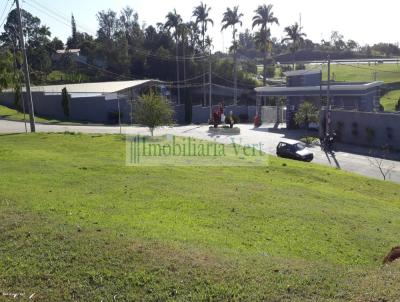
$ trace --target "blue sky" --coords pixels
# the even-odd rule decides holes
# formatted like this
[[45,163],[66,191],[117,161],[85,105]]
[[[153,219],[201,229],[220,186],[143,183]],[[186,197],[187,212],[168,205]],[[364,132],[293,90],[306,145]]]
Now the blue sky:
[[[215,26],[210,31],[216,50],[221,50],[228,47],[231,39],[231,34],[228,30],[225,34],[220,32],[220,22],[223,11],[229,6],[239,5],[241,12],[245,15],[243,19],[243,30],[251,27],[251,19],[258,4],[269,3],[274,5],[275,14],[279,18],[281,26],[273,26],[272,35],[279,38],[283,37],[283,28],[299,20],[301,15],[305,33],[314,41],[319,41],[323,38],[328,39],[332,30],[338,30],[347,39],[353,39],[361,43],[391,42],[396,43],[400,41],[399,25],[400,1],[396,0],[382,0],[378,2],[369,0],[360,1],[352,0],[337,0],[333,1],[317,0],[272,0],[265,2],[257,0],[248,0],[210,1],[204,0],[212,8],[211,15],[215,22]],[[165,20],[165,15],[175,7],[185,20],[189,20],[194,6],[198,5],[201,0],[112,0],[71,0],[67,1],[55,0],[21,0],[23,7],[35,15],[39,16],[43,23],[49,26],[53,35],[65,40],[70,34],[69,20],[72,12],[74,14],[80,31],[84,31],[95,34],[97,26],[96,13],[101,10],[106,10],[110,8],[117,11],[128,5],[138,12],[141,23],[152,24]],[[57,13],[57,17],[53,14],[40,8],[38,3]],[[1,9],[7,0],[0,0],[0,9]]]

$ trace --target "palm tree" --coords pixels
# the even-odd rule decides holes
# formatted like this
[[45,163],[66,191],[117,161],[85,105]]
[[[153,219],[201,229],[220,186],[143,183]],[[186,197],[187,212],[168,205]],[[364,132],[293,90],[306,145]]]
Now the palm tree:
[[181,37],[182,48],[183,66],[183,79],[185,86],[186,84],[186,47],[188,43],[188,37],[190,29],[190,25],[187,23],[181,23],[179,27],[179,34]]
[[[205,37],[207,30],[208,24],[210,23],[213,27],[214,23],[213,21],[210,17],[209,19],[209,15],[211,8],[212,7],[207,7],[207,5],[202,2],[201,2],[199,6],[195,7],[193,11],[193,15],[196,19],[195,21],[197,25],[201,24],[201,28],[202,44],[201,46],[203,55],[205,55]],[[203,106],[207,105],[206,104],[206,85],[205,64],[205,60],[204,58],[203,65]]]
[[306,34],[301,32],[302,31],[302,27],[296,22],[294,25],[286,27],[284,30],[286,33],[286,38],[283,39],[282,42],[290,41],[291,43],[290,49],[292,53],[293,59],[293,69],[295,69],[295,52],[299,49],[301,44],[304,40],[304,37],[308,36]]
[[173,36],[174,36],[176,43],[176,54],[177,76],[177,80],[178,100],[178,104],[180,104],[181,103],[180,98],[180,87],[179,83],[180,79],[179,64],[179,38],[180,28],[182,21],[182,17],[178,14],[177,13],[175,8],[173,12],[169,12],[166,17],[167,20],[165,24],[165,28],[169,31],[174,30]]
[[279,21],[274,15],[273,10],[272,12],[273,5],[265,5],[259,6],[255,11],[256,15],[253,18],[253,22],[252,26],[253,30],[257,25],[261,27],[260,31],[258,35],[258,43],[259,49],[263,52],[264,56],[263,67],[263,85],[266,86],[266,74],[267,56],[270,44],[270,29],[268,28],[268,24],[275,24],[279,25]]
[[238,24],[242,27],[242,21],[240,20],[243,16],[243,14],[238,12],[239,7],[235,6],[233,9],[227,8],[226,12],[224,12],[222,22],[223,25],[221,31],[225,30],[229,27],[232,27],[233,33],[233,41],[234,63],[234,105],[237,105],[237,52],[238,44],[236,41],[236,35],[237,31],[236,27]]

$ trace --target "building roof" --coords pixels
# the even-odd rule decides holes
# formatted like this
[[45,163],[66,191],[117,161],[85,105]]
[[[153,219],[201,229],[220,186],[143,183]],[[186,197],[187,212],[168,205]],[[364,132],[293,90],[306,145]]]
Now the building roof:
[[[66,88],[68,93],[87,93],[108,94],[120,92],[127,89],[133,88],[147,84],[161,83],[160,81],[154,80],[136,80],[132,81],[124,81],[104,82],[92,83],[70,84],[57,85],[41,86],[35,86],[31,87],[31,92],[57,93],[61,93],[62,89]],[[23,90],[25,91],[25,87]]]
[[[325,85],[320,86],[311,86],[289,87],[262,87],[254,88],[258,95],[265,96],[292,96],[313,95],[317,95],[321,93],[321,91],[326,94],[328,87],[329,86]],[[370,83],[338,84],[334,84],[330,86],[330,90],[332,95],[361,95],[366,93],[373,88],[380,87],[384,82],[372,82]]]
[[321,71],[319,70],[297,70],[295,71],[289,71],[284,73],[285,76],[289,77],[293,76],[308,75],[317,74],[321,74]]

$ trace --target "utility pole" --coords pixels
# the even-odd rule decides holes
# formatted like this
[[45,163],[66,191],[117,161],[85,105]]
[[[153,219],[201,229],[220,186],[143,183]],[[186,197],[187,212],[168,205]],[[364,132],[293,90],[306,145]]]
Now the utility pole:
[[209,63],[209,98],[210,114],[210,121],[212,118],[212,65],[211,58],[211,54],[210,52]]
[[327,100],[326,119],[326,134],[329,134],[330,132],[330,126],[331,112],[330,95],[331,73],[331,62],[330,55],[328,55],[328,74],[327,93]]
[[36,131],[35,127],[35,123],[34,110],[33,101],[31,92],[30,81],[28,62],[26,52],[23,33],[21,13],[19,2],[19,0],[15,0],[16,5],[17,9],[17,13],[19,29],[19,34],[21,49],[23,56],[23,62],[25,78],[26,90],[26,95],[27,93],[29,104],[28,102],[29,114],[31,132],[35,132]]

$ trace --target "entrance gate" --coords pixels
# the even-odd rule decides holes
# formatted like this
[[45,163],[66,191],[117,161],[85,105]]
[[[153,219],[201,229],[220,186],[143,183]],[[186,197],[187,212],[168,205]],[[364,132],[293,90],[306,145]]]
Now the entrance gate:
[[261,109],[261,119],[263,123],[285,123],[286,121],[286,107],[268,106],[262,106]]

